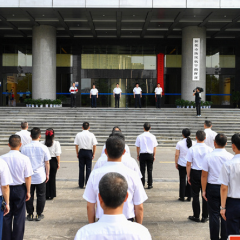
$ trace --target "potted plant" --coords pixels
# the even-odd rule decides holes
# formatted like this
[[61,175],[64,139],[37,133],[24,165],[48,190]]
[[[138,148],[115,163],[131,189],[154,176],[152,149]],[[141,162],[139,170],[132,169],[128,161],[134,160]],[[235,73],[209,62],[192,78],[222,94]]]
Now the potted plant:
[[29,107],[30,100],[31,99],[28,98],[24,99],[24,101],[25,105],[26,103],[26,107]]
[[214,103],[210,101],[207,103],[209,103],[208,108],[211,108],[211,105]]
[[50,98],[49,101],[49,105],[51,109],[53,106],[53,102]]
[[32,107],[34,108],[35,104],[36,104],[36,100],[32,99],[31,102]]
[[176,99],[175,102],[176,107],[179,108],[181,107],[181,99]]
[[36,99],[35,101],[35,105],[36,107],[40,107],[41,101],[40,99]]
[[60,99],[56,99],[57,108],[58,107],[62,107],[62,101]]
[[191,101],[185,100],[185,107],[188,108],[189,108],[190,102]]
[[182,98],[180,104],[181,108],[184,108],[185,106],[185,100],[183,99]]
[[240,99],[240,92],[238,91],[234,91],[232,94],[232,101],[234,105],[235,108],[238,108],[238,106]]
[[195,103],[196,102],[192,101],[190,103],[191,108],[194,108],[195,107]]
[[206,101],[203,103],[204,107],[204,108],[208,108],[209,104],[208,101]]

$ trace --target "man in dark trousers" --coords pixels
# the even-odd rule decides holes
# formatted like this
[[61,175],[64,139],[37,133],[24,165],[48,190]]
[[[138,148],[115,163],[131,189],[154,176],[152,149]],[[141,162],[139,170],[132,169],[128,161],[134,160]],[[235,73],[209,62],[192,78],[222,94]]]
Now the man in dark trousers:
[[140,109],[141,107],[141,103],[142,93],[142,89],[140,88],[138,83],[136,83],[136,87],[133,89],[133,93],[135,100],[135,108],[137,108],[137,103],[139,106]]
[[78,91],[77,87],[75,87],[75,83],[72,83],[72,85],[69,90],[71,97],[71,108],[75,107],[76,109],[76,95]]
[[201,97],[200,88],[196,88],[196,89],[193,94],[193,96],[195,96],[196,109],[197,113],[197,117],[200,117],[201,115]]
[[162,88],[160,87],[160,83],[158,83],[156,88],[155,89],[155,94],[156,104],[156,108],[161,108],[161,104],[162,92]]

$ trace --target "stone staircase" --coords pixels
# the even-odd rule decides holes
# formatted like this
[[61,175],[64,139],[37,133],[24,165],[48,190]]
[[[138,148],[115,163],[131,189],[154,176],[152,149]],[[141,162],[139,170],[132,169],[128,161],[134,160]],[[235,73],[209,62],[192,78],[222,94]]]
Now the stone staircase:
[[20,125],[21,121],[28,121],[30,130],[33,127],[40,127],[42,131],[42,137],[44,138],[45,129],[51,127],[55,130],[55,138],[60,141],[62,146],[73,146],[75,136],[81,129],[82,123],[87,120],[90,124],[91,130],[95,134],[100,145],[103,145],[114,126],[119,126],[126,137],[126,143],[130,145],[134,145],[137,136],[143,132],[143,126],[144,122],[150,122],[152,126],[151,132],[156,136],[160,147],[175,147],[177,142],[182,138],[181,133],[182,129],[187,127],[191,129],[193,139],[195,136],[195,132],[199,129],[203,129],[204,120],[211,120],[213,123],[213,130],[220,133],[225,133],[228,137],[228,141],[230,145],[230,138],[234,133],[239,132],[240,120],[240,109],[202,109],[202,117],[196,118],[196,109],[185,109],[169,108],[159,109],[151,108],[147,109],[123,108],[118,109],[112,108],[78,108],[74,109],[66,108],[33,108],[19,107],[13,108],[2,107],[0,110],[0,145],[7,145],[9,136],[20,130]]

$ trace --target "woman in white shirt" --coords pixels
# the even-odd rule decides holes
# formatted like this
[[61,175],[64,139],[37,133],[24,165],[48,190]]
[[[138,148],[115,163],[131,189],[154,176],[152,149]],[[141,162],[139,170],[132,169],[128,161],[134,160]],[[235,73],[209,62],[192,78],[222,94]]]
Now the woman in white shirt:
[[46,199],[48,200],[52,200],[55,196],[56,198],[56,175],[57,171],[60,167],[60,161],[61,149],[60,144],[59,142],[54,140],[54,131],[52,128],[48,128],[46,131],[45,136],[45,141],[40,142],[42,143],[48,147],[51,157],[50,163],[50,167],[49,180],[46,184]]
[[186,169],[187,161],[185,158],[187,154],[189,148],[196,144],[196,142],[191,140],[190,136],[191,134],[190,130],[187,128],[186,128],[182,130],[182,135],[184,139],[178,142],[176,146],[175,161],[175,165],[179,172],[179,182],[180,180],[179,189],[179,201],[184,201],[185,199],[183,198],[187,197],[187,201],[191,201],[191,187],[188,182],[186,177],[187,175]]

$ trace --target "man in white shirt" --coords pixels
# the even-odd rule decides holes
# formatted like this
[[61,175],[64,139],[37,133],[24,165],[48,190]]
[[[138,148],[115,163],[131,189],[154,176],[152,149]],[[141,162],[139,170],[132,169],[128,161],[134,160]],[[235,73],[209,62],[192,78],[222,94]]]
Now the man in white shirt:
[[138,136],[136,140],[135,145],[137,148],[137,159],[139,160],[140,164],[140,170],[142,174],[142,183],[144,187],[145,185],[145,175],[146,167],[147,165],[148,181],[148,189],[154,188],[153,187],[152,183],[153,183],[152,173],[153,169],[153,163],[155,160],[156,152],[156,148],[158,144],[155,136],[149,132],[151,128],[151,127],[150,123],[145,122],[143,126],[144,131],[145,132]]
[[106,240],[110,239],[133,240],[150,240],[152,239],[148,229],[141,225],[127,220],[123,213],[124,204],[127,200],[128,196],[128,185],[127,181],[124,176],[115,172],[111,172],[104,175],[101,179],[99,183],[99,192],[98,196],[100,204],[104,212],[104,213],[98,222],[87,225],[81,228],[77,233],[74,240],[85,240],[89,239],[94,240]]
[[21,129],[23,129],[15,134],[19,135],[21,138],[21,142],[22,144],[20,150],[21,152],[22,147],[27,144],[31,142],[32,140],[31,135],[30,137],[30,132],[28,130],[28,122],[24,121],[26,122],[21,122]]
[[227,232],[228,236],[231,235],[240,235],[239,227],[240,225],[240,168],[240,134],[238,133],[233,135],[231,139],[232,145],[232,149],[236,155],[230,160],[225,162],[222,167],[220,175],[218,180],[221,184],[221,188],[220,192],[221,198],[220,214],[227,223]]
[[215,131],[211,130],[212,126],[212,122],[207,120],[204,123],[204,129],[205,129],[204,131],[206,134],[205,144],[213,149],[214,149],[214,141],[217,134]]
[[3,222],[3,229],[2,236],[3,240],[14,239],[23,239],[25,226],[25,215],[26,203],[30,198],[31,176],[33,172],[30,160],[28,157],[19,152],[21,145],[21,139],[19,135],[12,135],[9,139],[9,146],[11,150],[10,152],[6,154],[1,156],[1,157],[8,165],[13,181],[10,185],[10,212],[4,217]]
[[97,104],[98,92],[98,88],[97,90],[94,83],[93,86],[93,87],[90,91],[91,106],[92,108],[96,108]]
[[71,98],[71,108],[75,107],[76,109],[76,95],[78,91],[77,87],[75,87],[75,83],[72,83],[72,85],[69,90]]
[[82,188],[84,187],[84,170],[86,165],[86,176],[85,185],[87,185],[87,183],[92,167],[92,159],[94,159],[96,150],[97,141],[95,136],[93,133],[89,132],[90,126],[88,122],[84,122],[82,126],[83,131],[77,134],[74,142],[76,150],[77,157],[79,160],[79,187]]
[[[218,134],[215,139],[214,143],[215,149],[211,153],[207,154],[203,160],[202,167],[202,175],[201,179],[202,189],[202,196],[208,202],[209,219],[210,239],[212,240],[227,239],[226,221],[222,219],[219,211],[221,203],[220,192],[221,183],[218,180],[221,169],[224,163],[232,159],[233,155],[225,150],[225,147],[227,143],[227,137],[223,134]],[[221,222],[221,227],[219,226]],[[220,232],[220,237],[218,236]]]
[[[200,209],[199,194],[200,190],[202,191],[201,185],[202,163],[202,162],[204,158],[208,153],[212,152],[212,149],[205,144],[204,141],[206,137],[206,135],[204,131],[198,130],[196,134],[196,136],[197,144],[196,144],[189,149],[186,157],[187,163],[187,173],[188,181],[191,186],[192,190],[192,194],[193,200],[192,202],[193,216],[189,216],[189,219],[196,222],[200,222],[199,215],[200,217]],[[202,198],[202,217],[201,222],[205,222],[208,221],[208,212],[206,199]]]
[[122,91],[120,87],[119,89],[119,84],[117,83],[115,88],[113,90],[113,95],[115,99],[115,108],[119,108],[119,103],[121,96]]
[[156,88],[155,89],[155,94],[156,104],[156,108],[161,108],[161,104],[162,92],[162,88],[160,87],[160,83],[158,83]]
[[41,137],[41,132],[40,128],[35,127],[31,130],[31,134],[32,142],[29,144],[25,145],[22,149],[21,153],[29,157],[32,166],[33,172],[31,179],[31,197],[29,201],[27,201],[26,206],[28,215],[27,218],[28,221],[33,221],[33,216],[34,208],[33,203],[34,199],[34,195],[35,189],[37,196],[37,202],[36,211],[37,213],[35,221],[39,221],[45,217],[42,213],[44,209],[45,205],[46,197],[46,183],[49,179],[49,172],[50,168],[49,165],[49,161],[51,158],[49,151],[47,147],[41,143],[39,141]]
[[[95,222],[95,215],[99,220],[103,215],[103,210],[101,207],[98,197],[99,190],[98,186],[101,179],[106,173],[112,172],[116,172],[122,174],[126,179],[128,183],[128,198],[123,207],[123,213],[127,219],[133,221],[135,216],[137,222],[142,224],[143,218],[143,202],[147,200],[147,196],[143,187],[140,179],[137,173],[127,167],[121,162],[122,156],[125,152],[124,145],[124,141],[118,137],[114,136],[109,138],[106,142],[106,148],[105,152],[108,157],[108,162],[103,165],[102,167],[92,171],[87,184],[83,197],[87,202],[87,210],[89,223]],[[95,210],[95,205],[97,204],[96,213]]]
[[140,88],[138,83],[136,83],[136,87],[133,89],[133,93],[135,100],[135,107],[136,109],[138,104],[140,109],[141,107],[141,103],[142,93],[142,89]]

